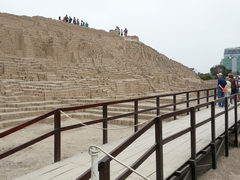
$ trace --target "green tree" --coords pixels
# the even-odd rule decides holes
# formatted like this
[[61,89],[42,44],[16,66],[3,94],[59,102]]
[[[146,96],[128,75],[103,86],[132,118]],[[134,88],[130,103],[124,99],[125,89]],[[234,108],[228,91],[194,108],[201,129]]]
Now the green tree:
[[221,65],[216,65],[210,68],[211,75],[217,77],[215,76],[219,73],[222,73],[225,78],[228,74],[229,72],[230,74],[231,70],[226,69],[225,66]]

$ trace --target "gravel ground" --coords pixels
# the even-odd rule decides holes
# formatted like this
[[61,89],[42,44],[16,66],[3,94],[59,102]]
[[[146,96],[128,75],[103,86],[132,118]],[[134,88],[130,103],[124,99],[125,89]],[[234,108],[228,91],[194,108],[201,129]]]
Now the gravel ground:
[[197,179],[202,180],[240,180],[240,148],[230,148],[229,153],[229,157],[221,156],[220,157],[217,162],[217,169],[215,170],[212,169],[207,172]]

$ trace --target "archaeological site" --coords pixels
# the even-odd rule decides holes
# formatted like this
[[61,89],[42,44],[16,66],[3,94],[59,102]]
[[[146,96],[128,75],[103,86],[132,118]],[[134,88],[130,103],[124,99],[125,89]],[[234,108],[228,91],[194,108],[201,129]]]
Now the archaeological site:
[[[63,108],[136,98],[201,89],[214,88],[213,83],[202,81],[192,69],[171,59],[145,44],[136,36],[122,37],[111,31],[82,27],[49,18],[37,16],[31,17],[0,13],[0,133],[17,126],[22,130],[0,139],[0,154],[52,130],[54,126],[54,116],[49,117],[24,129],[20,125],[59,108]],[[49,138],[25,148],[18,152],[1,160],[0,167],[0,179],[7,180],[23,176],[53,163],[53,142],[54,138],[49,136]],[[95,120],[104,117],[118,116],[133,111],[135,102],[135,111],[141,110],[145,108],[152,108],[156,104],[155,100],[146,100],[136,105],[136,101],[119,104],[108,106],[107,113],[102,113],[102,107],[95,107],[91,109],[73,110],[61,115],[61,126],[72,125],[77,122],[83,122]],[[102,144],[102,132],[94,129],[81,128],[65,132],[61,134],[62,142],[61,159],[69,158],[79,153],[84,153],[91,144]],[[134,117],[136,121],[136,114],[131,116],[110,122],[107,126],[111,129],[131,126],[131,129],[124,129],[120,131],[108,131],[108,141],[118,141],[125,138],[133,133]],[[139,114],[137,123],[143,123],[152,119],[157,115],[155,110]],[[175,100],[169,97],[160,99],[161,105],[174,102],[185,101],[185,95],[178,95]],[[165,106],[159,113],[171,112],[173,108]],[[177,110],[181,109],[181,105],[172,107]]]

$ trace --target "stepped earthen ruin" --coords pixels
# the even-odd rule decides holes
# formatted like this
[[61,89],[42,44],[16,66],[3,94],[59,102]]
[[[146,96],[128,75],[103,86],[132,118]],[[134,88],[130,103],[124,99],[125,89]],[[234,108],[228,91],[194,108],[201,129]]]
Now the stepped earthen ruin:
[[[212,85],[199,79],[191,69],[166,57],[150,47],[139,41],[138,37],[120,37],[116,33],[82,27],[42,17],[34,17],[18,16],[0,13],[0,132],[15,125],[20,124],[59,107],[73,106],[99,102],[116,99],[126,99],[132,97],[148,96],[154,94],[193,89],[207,88]],[[4,159],[0,165],[0,179],[11,179],[45,166],[47,162],[51,164],[50,141],[42,141],[39,145],[33,146],[29,154],[29,149],[9,158]],[[66,149],[63,159],[74,155],[69,150],[77,152],[86,150],[90,143],[95,143],[100,136],[91,131],[93,137],[89,137],[89,132],[82,129],[63,135],[67,140]],[[12,136],[2,141],[1,152],[14,147],[14,144],[18,144],[39,135],[40,131],[45,131],[52,128],[52,118],[46,121],[51,123],[45,124],[41,123],[23,131],[23,135]],[[102,108],[93,108],[77,112],[69,112],[68,116],[85,121],[102,118]],[[108,107],[108,115],[113,116],[133,111],[133,103],[124,103]],[[112,121],[110,126],[121,125],[133,125],[133,117],[123,118],[119,121]],[[139,115],[139,123],[156,117],[156,112],[152,111]],[[139,109],[154,107],[156,103],[153,99],[139,103]],[[125,135],[130,135],[131,129],[125,132],[112,133],[111,138],[116,139]],[[161,99],[161,104],[172,103],[172,98],[168,97]],[[161,113],[172,111],[171,107],[161,109]],[[63,126],[74,122],[70,120],[61,122]],[[186,97],[178,96],[176,101],[184,101]],[[75,135],[84,131],[85,135]]]
[[3,122],[25,121],[54,108],[97,102],[96,98],[103,100],[117,98],[125,98],[135,96],[144,96],[156,93],[185,90],[189,88],[199,89],[207,86],[187,67],[170,59],[148,46],[138,41],[137,37],[129,37],[123,38],[111,32],[82,27],[51,19],[40,17],[31,17],[11,15],[0,13],[0,80],[1,84],[0,89],[0,120]]

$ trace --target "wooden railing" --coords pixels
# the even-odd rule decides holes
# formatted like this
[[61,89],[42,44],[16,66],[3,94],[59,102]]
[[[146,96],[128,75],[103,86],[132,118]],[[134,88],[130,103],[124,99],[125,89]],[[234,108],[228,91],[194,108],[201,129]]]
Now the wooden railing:
[[[232,132],[234,133],[235,141],[235,146],[238,146],[238,135],[239,125],[237,109],[239,105],[237,102],[238,94],[223,98],[209,102],[203,103],[192,107],[158,116],[152,120],[142,128],[131,136],[111,152],[109,154],[114,157],[118,155],[140,137],[148,130],[153,126],[155,127],[155,143],[139,158],[131,165],[131,168],[136,169],[152,154],[155,152],[156,160],[156,180],[164,180],[163,167],[163,146],[168,143],[182,136],[187,133],[190,133],[191,153],[190,159],[181,167],[168,177],[165,179],[184,179],[184,175],[190,174],[191,179],[196,179],[197,162],[201,160],[203,156],[210,152],[212,157],[210,166],[215,170],[217,166],[217,156],[220,152],[223,142],[225,145],[225,156],[229,156],[229,133]],[[190,113],[190,127],[183,130],[163,139],[163,128],[162,124],[163,120],[168,118],[177,116],[186,113]],[[198,153],[196,153],[196,129],[204,125],[211,122],[211,143]],[[100,160],[98,165],[99,175],[99,180],[110,180],[110,163],[112,159],[107,155]],[[215,118],[225,114],[225,130],[223,134],[216,138],[215,126]],[[211,106],[211,113],[210,117],[196,124],[196,111],[201,108]],[[222,101],[226,102],[225,103],[224,111],[215,114],[215,104]],[[122,180],[127,178],[133,172],[128,169],[114,179]],[[86,180],[90,179],[91,171],[89,168],[87,171],[77,178],[77,180]],[[234,125],[229,128],[229,124],[228,113],[230,110],[234,110]],[[229,108],[228,104],[229,98],[234,98],[234,106]],[[220,143],[219,150],[215,147]]]
[[[54,116],[54,130],[44,134],[18,146],[5,152],[0,152],[0,160],[26,148],[51,136],[54,136],[54,162],[57,162],[61,160],[61,132],[73,129],[82,127],[83,125],[82,123],[61,127],[61,111],[64,112],[80,110],[92,108],[101,107],[102,109],[102,118],[97,120],[90,121],[83,123],[86,125],[91,125],[99,123],[102,123],[103,131],[103,144],[108,143],[108,122],[114,120],[125,117],[134,116],[134,131],[140,133],[143,131],[138,131],[138,115],[142,113],[151,111],[156,110],[156,116],[159,116],[162,108],[171,107],[174,112],[179,104],[186,104],[186,108],[189,108],[189,103],[195,101],[198,105],[202,99],[206,99],[206,102],[209,102],[209,98],[214,97],[212,98],[216,99],[216,88],[211,88],[209,89],[205,89],[189,91],[158,95],[154,96],[115,101],[80,106],[63,108],[59,108],[31,120],[15,127],[0,133],[0,138],[3,138],[9,135],[19,131],[38,122],[45,120],[45,119]],[[132,102],[134,106],[134,110],[135,111],[115,116],[108,117],[108,106],[111,105],[124,103],[128,103]],[[152,99],[156,101],[156,105],[155,107],[142,110],[139,110],[139,103],[140,101]],[[161,105],[161,98],[165,97],[172,97],[173,103],[169,104]],[[177,96],[185,94],[186,100],[177,103]],[[180,114],[176,113],[174,115],[174,119],[176,119],[176,116]],[[196,96],[196,98],[190,99],[190,96]],[[189,113],[189,111],[185,111],[183,112]]]

